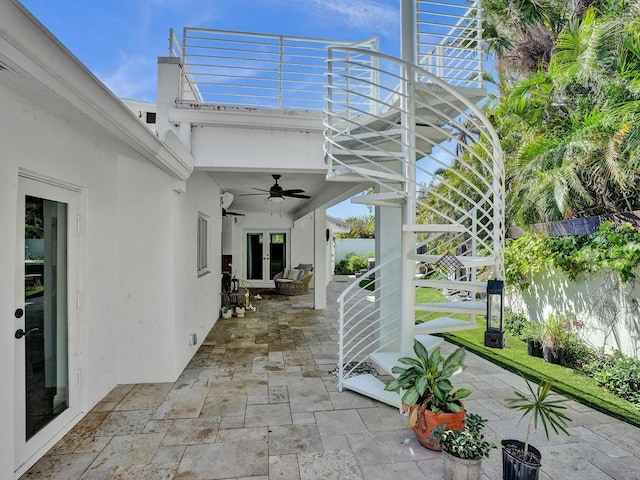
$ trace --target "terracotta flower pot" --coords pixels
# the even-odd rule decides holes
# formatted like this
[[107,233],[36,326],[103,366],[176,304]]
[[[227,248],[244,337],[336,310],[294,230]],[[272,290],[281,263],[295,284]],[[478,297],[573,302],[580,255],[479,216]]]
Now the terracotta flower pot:
[[464,420],[466,412],[461,401],[460,403],[462,410],[456,413],[435,413],[421,405],[414,405],[410,407],[410,416],[415,408],[419,408],[418,413],[417,425],[412,426],[415,435],[421,445],[433,451],[441,451],[441,448],[429,440],[432,436],[432,430],[440,425],[445,424],[447,429],[456,429],[461,430],[464,426]]

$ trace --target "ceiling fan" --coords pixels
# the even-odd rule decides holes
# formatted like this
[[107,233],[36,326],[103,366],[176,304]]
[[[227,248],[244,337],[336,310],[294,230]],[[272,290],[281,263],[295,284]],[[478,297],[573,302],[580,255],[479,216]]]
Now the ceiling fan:
[[276,202],[284,200],[285,197],[305,199],[310,199],[311,197],[303,194],[305,190],[299,189],[291,189],[285,190],[277,183],[281,176],[282,175],[274,174],[271,176],[275,179],[275,184],[268,190],[252,187],[253,189],[265,193],[261,193],[239,194],[242,196],[258,195],[262,195],[269,194],[268,199]]

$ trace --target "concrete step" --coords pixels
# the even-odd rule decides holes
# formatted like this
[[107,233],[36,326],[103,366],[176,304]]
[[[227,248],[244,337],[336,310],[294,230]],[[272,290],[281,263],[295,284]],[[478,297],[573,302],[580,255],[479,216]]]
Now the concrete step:
[[476,323],[448,317],[442,317],[432,320],[416,325],[415,332],[417,336],[428,335],[438,333],[446,333],[448,332],[465,330],[478,328],[477,327]]
[[369,181],[369,178],[374,179],[378,179],[386,181],[400,183],[405,181],[405,178],[401,175],[377,170],[370,168],[365,168],[357,166],[340,166],[328,172],[325,178],[329,181],[334,181],[355,182],[357,183]]
[[[360,129],[356,132],[344,133],[333,137],[333,141],[341,147],[345,149],[354,150],[365,150],[374,146],[383,150],[398,153],[402,151],[402,136],[403,130],[400,128],[389,128],[389,129],[370,131],[363,131]],[[425,155],[430,154],[434,146],[449,138],[452,135],[446,130],[424,125],[416,125],[416,149]]]
[[420,287],[427,287],[439,289],[461,290],[464,291],[482,293],[486,293],[487,286],[487,282],[456,281],[421,279],[414,280],[414,285]]
[[399,393],[386,391],[384,390],[385,384],[373,375],[369,374],[362,375],[351,377],[343,381],[343,387],[392,406],[399,408],[401,407],[401,396]]
[[460,301],[456,302],[438,302],[420,303],[415,305],[415,311],[421,311],[436,312],[449,313],[478,314],[482,315],[486,314],[486,301]]
[[405,203],[406,195],[401,192],[383,192],[385,193],[380,193],[365,195],[360,195],[351,198],[351,203],[356,204],[377,206],[396,207],[400,207]]
[[[376,365],[378,371],[395,377],[396,375],[392,373],[392,368],[397,365],[401,365],[398,361],[403,355],[399,352],[377,352],[369,355],[369,359]],[[442,338],[429,335],[417,335],[415,338],[428,350],[432,350],[444,342]]]

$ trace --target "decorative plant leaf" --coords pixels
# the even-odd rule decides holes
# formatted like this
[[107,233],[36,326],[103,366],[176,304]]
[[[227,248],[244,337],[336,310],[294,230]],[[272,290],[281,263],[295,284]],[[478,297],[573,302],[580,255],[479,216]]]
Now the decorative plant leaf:
[[471,390],[464,388],[459,388],[453,395],[457,401],[468,397],[472,394]]

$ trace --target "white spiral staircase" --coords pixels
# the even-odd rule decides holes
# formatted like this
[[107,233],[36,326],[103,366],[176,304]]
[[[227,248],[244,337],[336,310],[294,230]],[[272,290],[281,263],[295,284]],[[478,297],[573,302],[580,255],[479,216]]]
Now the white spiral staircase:
[[[504,168],[499,140],[490,122],[475,105],[487,95],[483,88],[478,38],[473,32],[481,32],[480,5],[454,0],[431,2],[417,0],[414,14],[417,43],[414,47],[416,61],[408,62],[376,52],[355,47],[339,46],[329,48],[327,111],[325,137],[325,155],[328,168],[327,178],[333,181],[366,181],[375,186],[376,193],[357,197],[355,202],[387,208],[402,208],[402,231],[398,233],[398,257],[384,259],[369,274],[372,289],[361,289],[359,278],[339,296],[340,307],[338,385],[395,406],[400,406],[400,395],[384,391],[384,383],[372,374],[356,375],[362,362],[372,362],[380,373],[390,374],[399,357],[411,354],[414,337],[431,350],[443,341],[434,334],[478,327],[475,317],[486,313],[486,280],[503,277],[504,211]],[[443,8],[464,5],[464,13],[438,46],[426,52],[420,50],[421,16],[429,8]],[[425,302],[416,300],[416,293],[435,293],[436,301]]]

